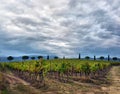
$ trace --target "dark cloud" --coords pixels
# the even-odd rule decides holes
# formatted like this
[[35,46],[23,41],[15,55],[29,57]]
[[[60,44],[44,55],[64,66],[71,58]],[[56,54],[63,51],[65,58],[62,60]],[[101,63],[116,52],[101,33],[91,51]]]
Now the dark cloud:
[[92,54],[90,55],[99,54],[109,54],[118,55],[119,57],[120,50],[119,52],[120,44],[120,7],[119,5],[120,1],[118,0],[107,0],[109,1],[102,0],[98,1],[98,0],[59,0],[60,1],[54,0],[30,0],[28,3],[28,0],[9,0],[9,2],[4,0],[0,0],[0,16],[1,14],[0,21],[0,51],[0,55],[14,54],[35,54],[40,53],[44,55],[49,54],[54,54],[62,56],[62,55],[66,55],[70,56],[78,54],[80,52],[84,54]]

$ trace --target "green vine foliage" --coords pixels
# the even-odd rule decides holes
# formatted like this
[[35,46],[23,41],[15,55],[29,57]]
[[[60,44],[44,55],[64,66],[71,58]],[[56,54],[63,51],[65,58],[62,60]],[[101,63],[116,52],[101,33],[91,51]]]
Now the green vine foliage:
[[38,74],[41,70],[44,74],[45,77],[50,71],[62,73],[62,74],[70,72],[82,72],[86,73],[95,72],[99,70],[102,70],[110,66],[110,63],[105,61],[95,61],[87,60],[71,59],[56,59],[54,60],[43,60],[39,61],[41,60],[35,61],[35,60],[20,62],[5,63],[1,63],[0,66],[0,68],[4,69],[4,67],[9,67],[10,69],[14,69],[24,71],[28,71],[32,73],[37,72]]

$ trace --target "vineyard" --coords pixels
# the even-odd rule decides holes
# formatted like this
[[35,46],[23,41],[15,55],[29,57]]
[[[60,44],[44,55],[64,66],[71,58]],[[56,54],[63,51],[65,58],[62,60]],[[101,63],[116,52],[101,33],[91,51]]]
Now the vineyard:
[[5,63],[1,63],[0,66],[1,71],[6,71],[4,70],[8,69],[17,76],[23,79],[28,82],[29,82],[34,86],[38,88],[43,87],[45,84],[45,78],[48,78],[58,80],[62,82],[68,82],[72,80],[77,80],[75,81],[84,80],[88,80],[92,78],[93,79],[100,77],[102,77],[106,75],[106,74],[109,70],[112,64],[107,61],[96,61],[88,60],[70,59],[63,59],[45,60],[41,59],[36,61],[35,60],[19,62]]

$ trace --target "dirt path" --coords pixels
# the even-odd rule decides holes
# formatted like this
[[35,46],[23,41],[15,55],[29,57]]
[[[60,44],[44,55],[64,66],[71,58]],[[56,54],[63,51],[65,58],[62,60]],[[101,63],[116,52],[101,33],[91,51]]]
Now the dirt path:
[[16,84],[17,84],[30,85],[30,84],[19,78],[9,74],[2,73],[4,77],[9,83],[13,85]]
[[19,78],[14,76],[14,75],[7,74],[5,73],[1,73],[3,77],[3,81],[7,81],[7,84],[8,82],[10,92],[8,93],[4,93],[7,94],[41,94],[40,91],[33,87],[27,82]]
[[111,85],[107,87],[102,87],[102,90],[108,93],[109,94],[120,94],[120,66],[116,66],[114,67],[113,67],[110,71],[108,76],[111,82]]

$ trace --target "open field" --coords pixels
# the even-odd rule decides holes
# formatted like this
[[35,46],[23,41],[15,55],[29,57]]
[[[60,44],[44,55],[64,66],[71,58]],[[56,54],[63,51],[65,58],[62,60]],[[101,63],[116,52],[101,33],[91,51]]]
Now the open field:
[[[60,62],[56,62],[61,64],[61,61],[62,61],[62,64],[64,63],[63,60],[50,60],[51,61],[43,61],[45,62],[44,66],[49,65],[50,69],[47,73],[42,75],[43,76],[43,80],[40,82],[37,74],[36,73],[37,77],[36,79],[30,78],[35,81],[33,81],[26,79],[25,76],[27,77],[31,77],[36,75],[28,76],[31,74],[27,71],[23,72],[23,76],[24,76],[22,79],[21,75],[17,75],[16,69],[14,70],[10,69],[10,67],[4,67],[4,71],[2,70],[2,72],[0,74],[0,94],[119,94],[120,90],[120,85],[119,87],[120,81],[120,66],[112,66],[108,64],[110,63],[109,62],[99,61],[80,60],[74,60],[75,63],[74,65],[71,63],[73,66],[71,67],[73,71],[68,71],[74,74],[70,75],[68,75],[69,80],[68,78],[67,80],[66,71],[62,71],[59,76],[60,78],[61,79],[57,78],[56,72],[53,71],[54,67],[53,65],[57,63],[55,62],[58,61]],[[84,72],[80,75],[79,76],[79,71],[77,75],[76,76],[75,66],[76,66],[76,62],[79,63],[77,66],[80,66],[86,64],[88,65],[87,61],[88,63],[89,61],[89,67],[86,68],[90,69],[94,64],[106,64],[110,66],[108,67],[110,68],[106,67],[104,71],[105,73],[106,74],[98,75],[99,72],[102,73],[104,72],[102,71],[96,71],[95,75],[92,75],[91,77],[91,72],[90,70],[85,72],[88,74],[85,74]],[[33,63],[30,61],[25,61],[25,62],[21,64],[27,63],[24,65],[31,64]],[[72,60],[67,60],[68,64],[71,64],[68,62],[74,61]],[[39,84],[43,84],[43,86],[39,87],[38,83],[39,81]],[[36,61],[35,60],[32,66],[34,65],[37,63],[35,63]],[[59,68],[61,68],[65,70],[63,66]],[[37,67],[40,70],[38,71],[42,70],[39,68]],[[91,64],[92,62],[93,64],[93,65]],[[57,65],[60,66],[62,66],[61,65]],[[33,70],[35,68],[34,66]],[[19,64],[21,63],[16,63]],[[44,85],[43,83],[44,80]],[[12,62],[11,64],[13,64]],[[42,63],[38,63],[40,64]],[[42,65],[38,65],[40,66]],[[88,72],[90,71],[90,73]],[[14,63],[15,65],[15,62]],[[28,68],[29,70],[29,67]],[[43,72],[44,74],[44,71]]]

